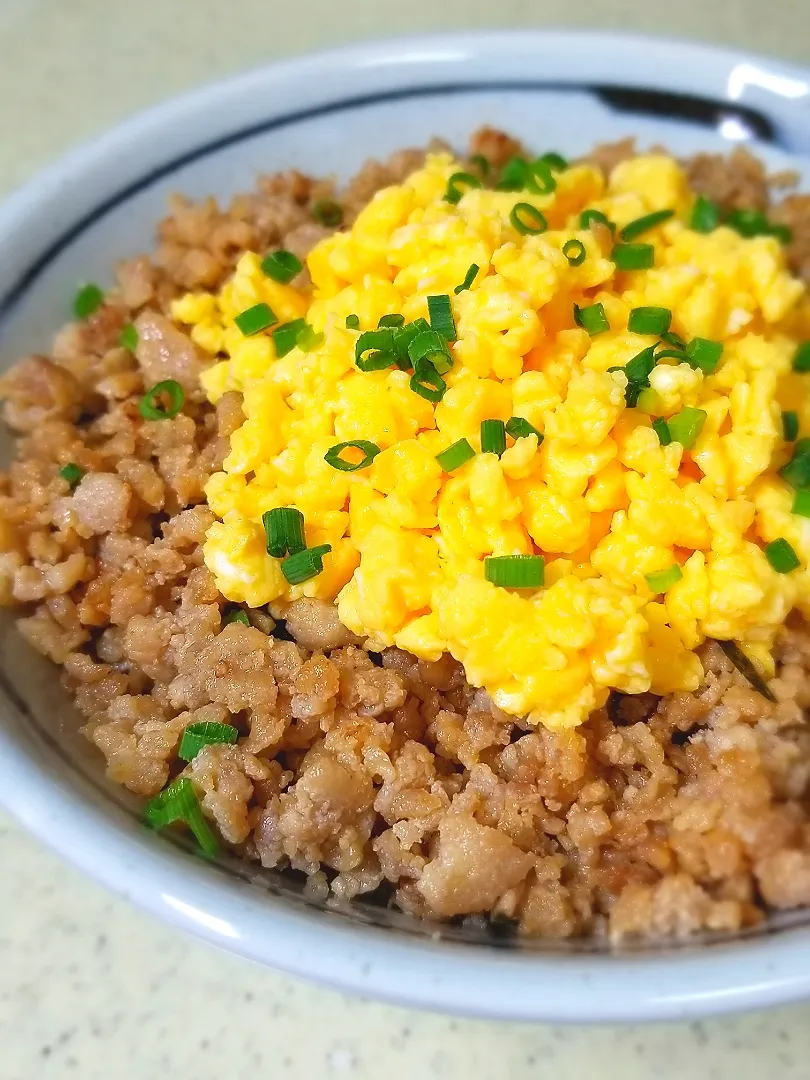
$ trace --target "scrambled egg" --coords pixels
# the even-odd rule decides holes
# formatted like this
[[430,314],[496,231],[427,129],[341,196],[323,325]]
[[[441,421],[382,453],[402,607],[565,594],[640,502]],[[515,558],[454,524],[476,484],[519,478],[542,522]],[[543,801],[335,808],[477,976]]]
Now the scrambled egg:
[[[209,531],[204,557],[223,595],[255,607],[308,595],[336,601],[342,621],[376,650],[393,645],[430,661],[449,651],[504,710],[550,727],[576,726],[615,689],[628,693],[695,690],[703,673],[695,650],[705,638],[737,639],[767,674],[774,634],[796,604],[810,617],[810,519],[791,514],[793,493],[776,470],[790,456],[782,435],[781,407],[799,411],[802,434],[810,433],[810,396],[790,365],[807,318],[802,286],[787,273],[779,241],[769,235],[746,240],[725,226],[703,235],[686,226],[694,197],[676,160],[656,153],[619,164],[606,184],[599,170],[582,164],[560,172],[552,195],[469,189],[455,206],[444,199],[449,177],[461,167],[441,153],[403,182],[378,193],[349,229],[320,242],[307,259],[312,291],[277,284],[262,273],[258,256],[247,252],[219,295],[190,294],[176,302],[173,313],[201,347],[220,358],[203,376],[211,402],[232,389],[244,395],[245,422],[231,438],[230,454],[206,487],[209,505],[220,520]],[[457,329],[445,396],[435,405],[409,389],[409,372],[394,368],[364,373],[354,364],[358,330],[346,328],[347,316],[358,315],[360,331],[375,328],[381,316],[427,317],[427,296],[449,294]],[[658,339],[628,331],[629,312],[640,305],[670,308],[676,334],[723,342],[723,359],[710,375],[670,356],[657,363],[635,408],[626,407],[624,364]],[[320,575],[293,587],[267,552],[261,514],[280,505],[296,507],[305,515],[307,545],[331,544]],[[676,215],[639,239],[655,247],[654,268],[620,273],[594,231],[580,227],[579,213],[588,206],[602,211],[619,227],[654,210],[673,209]],[[246,338],[234,324],[235,315],[265,301],[282,322],[304,316],[322,338],[277,359],[271,330]],[[545,585],[533,591],[499,588],[485,578],[485,557],[535,553],[545,556]],[[703,430],[688,451],[675,440],[664,446],[651,423],[687,407],[705,411]],[[541,435],[510,439],[504,454],[480,453],[481,421],[524,417]],[[361,438],[381,448],[371,464],[358,472],[335,471],[323,458],[333,444]],[[778,536],[790,540],[803,565],[791,574],[775,572],[762,549]],[[509,221],[517,201],[529,202],[547,216],[548,232],[522,236]],[[602,303],[611,329],[592,337],[574,321],[574,307]],[[444,472],[435,455],[465,437],[477,454],[454,472]],[[653,592],[646,575],[680,566],[680,578],[662,593]],[[572,266],[561,250],[572,237],[585,246],[585,261]],[[471,288],[455,293],[472,263],[480,268]]]

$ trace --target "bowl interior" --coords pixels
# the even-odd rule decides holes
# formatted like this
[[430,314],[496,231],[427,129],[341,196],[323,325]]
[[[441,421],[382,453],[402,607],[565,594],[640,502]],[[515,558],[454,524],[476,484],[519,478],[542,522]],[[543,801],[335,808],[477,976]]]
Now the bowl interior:
[[[669,86],[664,64],[646,64],[646,77],[636,85],[617,66],[615,82],[586,78],[593,44],[577,46],[577,37],[537,40],[536,50],[503,35],[450,54],[436,44],[361,51],[340,58],[289,66],[283,78],[273,69],[203,93],[143,118],[38,180],[0,216],[0,364],[5,367],[21,354],[47,350],[52,334],[68,319],[70,300],[81,281],[109,282],[116,260],[151,248],[154,229],[173,191],[197,198],[211,194],[222,200],[253,187],[257,174],[289,168],[348,179],[368,157],[383,157],[405,146],[421,145],[437,134],[462,151],[471,132],[483,122],[509,130],[539,151],[553,149],[573,158],[594,144],[635,135],[641,148],[661,144],[678,153],[725,149],[755,133],[754,149],[775,169],[798,168],[807,182],[809,163],[786,152],[780,113],[755,98],[752,112],[731,92],[729,74],[740,68],[741,58],[715,59],[716,73],[694,81],[709,87],[709,94],[692,97],[687,85]],[[297,875],[263,871],[228,857],[206,868],[182,844],[146,835],[138,821],[138,801],[104,779],[102,760],[78,732],[79,721],[59,685],[55,669],[23,643],[6,613],[0,621],[0,795],[22,820],[85,868],[144,902],[130,880],[135,866],[172,877],[179,867],[191,882],[218,881],[256,911],[270,905],[299,913],[313,908]],[[438,926],[416,922],[375,898],[332,908],[321,920],[382,928],[407,942],[445,940],[482,953],[506,945],[525,954],[580,956],[605,948],[595,942],[521,942],[475,922]],[[195,910],[208,937],[229,944],[211,893]],[[759,937],[804,922],[803,916],[784,916],[756,932]],[[3,432],[0,452],[7,461],[11,441]],[[177,920],[188,926],[189,912],[176,907]],[[530,1015],[553,1015],[553,1009],[535,1006]],[[565,66],[557,55],[564,45],[568,57]],[[240,950],[252,955],[260,951],[252,944]],[[486,1011],[498,1013],[511,1006],[496,1005]],[[165,910],[167,889],[156,909]],[[610,73],[610,57],[599,62]]]

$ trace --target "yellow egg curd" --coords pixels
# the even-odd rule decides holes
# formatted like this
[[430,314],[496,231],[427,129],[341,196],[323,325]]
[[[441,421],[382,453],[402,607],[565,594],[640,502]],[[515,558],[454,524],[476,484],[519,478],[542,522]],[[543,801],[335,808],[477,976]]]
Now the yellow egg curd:
[[[206,488],[216,518],[205,544],[205,560],[225,598],[254,607],[310,596],[336,601],[342,622],[376,650],[394,645],[430,661],[449,651],[501,709],[553,728],[577,725],[605,701],[609,691],[670,693],[697,689],[703,671],[695,649],[707,638],[736,639],[767,677],[775,634],[794,605],[810,615],[810,519],[792,512],[795,492],[777,472],[793,453],[783,434],[782,409],[797,411],[801,434],[810,433],[810,396],[792,361],[810,325],[803,286],[787,272],[780,242],[773,236],[742,237],[725,226],[703,234],[688,227],[695,198],[676,160],[657,153],[619,164],[607,183],[596,168],[580,164],[555,173],[556,189],[547,194],[470,189],[455,203],[446,199],[449,177],[463,167],[439,153],[402,183],[377,193],[350,228],[321,241],[306,260],[313,286],[300,290],[264,275],[258,255],[246,252],[219,295],[195,293],[177,300],[172,315],[214,359],[203,380],[212,403],[231,390],[243,394],[244,424],[232,435],[229,454]],[[358,370],[358,336],[392,313],[410,321],[428,317],[427,296],[449,296],[455,327],[441,401],[429,401],[412,389],[409,369]],[[292,586],[267,549],[262,514],[276,507],[296,507],[305,517],[307,545],[332,545],[317,576]],[[617,244],[627,223],[664,208],[675,213],[634,239],[652,247],[650,268],[627,270],[606,229],[583,227],[581,211],[599,209],[614,225]],[[535,554],[545,558],[545,583],[535,589],[508,589],[487,580],[486,557]],[[380,450],[366,468],[340,472],[324,459],[335,443],[364,439]],[[481,452],[481,422],[522,418],[538,431],[507,440],[505,452]],[[633,308],[669,308],[671,341],[629,328]],[[268,304],[279,323],[246,337],[234,319],[257,304]],[[304,318],[311,329],[279,358],[273,333],[280,323]],[[722,346],[722,356],[703,366],[683,351],[696,337]],[[448,473],[436,456],[463,438],[475,455]],[[660,352],[634,385],[624,366],[653,346]],[[801,564],[788,573],[766,546],[786,540]],[[478,269],[470,286],[456,292],[474,263]]]

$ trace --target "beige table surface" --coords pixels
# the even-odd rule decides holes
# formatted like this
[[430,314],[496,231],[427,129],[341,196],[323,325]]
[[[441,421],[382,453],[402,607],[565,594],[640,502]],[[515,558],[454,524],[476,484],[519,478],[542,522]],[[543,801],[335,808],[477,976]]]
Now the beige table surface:
[[[415,1072],[431,1077],[581,1080],[676,1080],[810,1078],[810,1004],[739,1018],[686,1025],[599,1029],[509,1025],[455,1020],[351,999],[254,967],[166,929],[79,876],[0,815],[0,1080],[188,1080],[241,1080],[246,1076],[315,1080],[330,1076],[405,1078]],[[666,32],[806,60],[810,41],[809,0],[582,0],[329,0],[0,0],[0,198],[61,151],[154,101],[213,78],[272,58],[360,38],[425,30],[514,25],[579,25]]]

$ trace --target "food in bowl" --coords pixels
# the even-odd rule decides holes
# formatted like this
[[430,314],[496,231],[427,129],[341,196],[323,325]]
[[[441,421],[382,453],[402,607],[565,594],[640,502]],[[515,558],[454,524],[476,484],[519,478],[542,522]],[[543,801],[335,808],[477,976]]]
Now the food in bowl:
[[6,421],[21,437],[0,494],[2,601],[25,606],[18,624],[27,641],[58,664],[111,777],[145,799],[149,825],[190,829],[205,855],[225,845],[267,867],[304,872],[313,898],[373,896],[422,918],[494,919],[530,936],[650,936],[753,927],[772,909],[810,904],[810,744],[805,723],[810,655],[810,419],[804,385],[810,366],[810,197],[770,198],[776,179],[745,152],[684,162],[622,143],[571,165],[553,152],[534,159],[506,134],[482,129],[462,162],[441,145],[367,165],[344,192],[294,172],[266,178],[227,209],[177,200],[160,228],[157,254],[121,264],[111,292],[86,284],[75,297],[76,320],[57,336],[51,356],[26,357],[2,379]]

